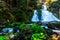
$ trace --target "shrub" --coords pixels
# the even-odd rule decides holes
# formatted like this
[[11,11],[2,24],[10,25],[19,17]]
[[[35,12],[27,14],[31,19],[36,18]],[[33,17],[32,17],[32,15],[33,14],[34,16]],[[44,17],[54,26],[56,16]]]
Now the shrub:
[[43,33],[34,33],[36,34],[32,34],[31,40],[42,40],[46,39],[45,34]]

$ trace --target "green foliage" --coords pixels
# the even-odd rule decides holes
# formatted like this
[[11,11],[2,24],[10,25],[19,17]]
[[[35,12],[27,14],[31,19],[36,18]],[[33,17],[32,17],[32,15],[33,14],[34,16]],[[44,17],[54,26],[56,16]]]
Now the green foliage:
[[10,27],[12,27],[16,24],[14,23],[9,24]]
[[14,27],[15,25],[20,26],[21,22],[11,22],[13,23],[5,24],[9,27]]
[[2,36],[0,36],[0,40],[4,40],[4,37]]
[[21,23],[19,28],[21,29],[27,26],[26,25],[25,23]]
[[[14,27],[14,25],[18,25],[20,27],[18,28],[22,30],[19,30],[23,33],[24,37],[24,39],[28,40],[29,38],[33,40],[37,39],[38,40],[46,39],[45,38],[44,30],[41,26],[41,25],[34,23],[32,25],[28,25],[22,22],[13,22],[15,23],[10,23],[9,27],[10,25],[10,27]],[[15,33],[16,39],[18,34],[19,33]],[[5,36],[6,38],[4,39],[5,40],[5,39],[8,40],[6,39],[7,38],[9,38]],[[10,32],[9,34],[11,34]],[[7,25],[8,25],[8,24],[7,23]]]
[[23,33],[25,39],[28,40],[28,38],[29,38],[34,35],[38,38],[38,37],[44,39],[45,37],[45,33],[44,35],[45,31],[44,33],[44,28],[40,27],[42,26],[35,23],[31,24],[33,25],[28,25],[24,23],[21,23],[19,27]]
[[32,34],[31,40],[42,40],[46,39],[46,37],[44,33],[45,33],[44,30],[44,28],[40,27],[42,26],[34,23],[31,27],[31,30],[35,31],[34,32],[34,34]]
[[0,6],[0,12],[2,12],[3,11],[3,7]]
[[34,33],[36,34],[32,34],[31,40],[42,40],[46,39],[45,34],[43,33],[38,34],[40,33],[38,33]]
[[21,22],[14,22],[6,24],[6,27],[10,27],[19,26],[19,29],[21,29],[25,27],[27,25],[25,23]]
[[8,40],[8,37],[0,36],[0,40]]
[[34,23],[31,27],[31,29],[35,31],[36,32],[44,32],[44,28],[41,27],[41,25],[38,25]]

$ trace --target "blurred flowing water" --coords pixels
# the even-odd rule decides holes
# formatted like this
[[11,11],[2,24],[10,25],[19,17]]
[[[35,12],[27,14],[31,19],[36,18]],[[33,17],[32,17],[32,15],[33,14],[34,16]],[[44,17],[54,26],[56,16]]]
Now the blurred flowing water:
[[37,10],[34,10],[33,17],[32,18],[32,22],[37,22],[41,21],[42,22],[42,26],[46,26],[44,27],[49,28],[45,25],[49,22],[54,21],[60,21],[58,18],[53,15],[53,13],[47,10],[47,6],[46,5],[42,5],[41,14],[40,18],[41,16],[41,20],[39,20],[38,15],[39,17]]
[[[6,28],[3,28],[0,33],[0,34],[4,33],[2,34],[6,33],[5,34],[9,32],[13,32],[12,33],[15,31],[14,28],[8,28],[10,27]],[[16,32],[20,32],[20,30],[18,29],[16,29]]]
[[60,21],[57,17],[54,16],[53,13],[47,10],[47,6],[46,5],[42,5],[41,15],[42,13],[41,18],[42,26],[46,28],[47,30],[48,28],[46,24],[50,23],[48,22],[56,21]]
[[58,18],[53,15],[53,13],[47,10],[47,6],[46,5],[42,5],[42,9],[41,12],[42,10],[41,15],[42,13],[41,18],[41,22],[47,22],[56,21],[60,21]]
[[39,22],[38,14],[37,10],[34,10],[34,13],[32,18],[32,22]]
[[13,32],[13,28],[4,28],[3,27],[2,32]]

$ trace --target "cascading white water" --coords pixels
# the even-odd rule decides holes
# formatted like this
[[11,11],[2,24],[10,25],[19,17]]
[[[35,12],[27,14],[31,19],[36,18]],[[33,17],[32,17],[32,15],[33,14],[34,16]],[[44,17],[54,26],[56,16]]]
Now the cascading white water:
[[41,22],[48,22],[55,21],[59,21],[59,19],[53,15],[50,11],[47,10],[47,6],[46,5],[42,5],[42,9],[41,12],[42,10],[41,15],[42,13],[41,18]]
[[32,22],[39,22],[38,14],[37,10],[34,10],[34,13],[32,18]]
[[41,20],[39,20],[38,15],[38,14],[37,10],[34,10],[34,13],[32,18],[32,22],[39,22],[39,21],[43,22],[47,22],[56,21],[60,21],[58,18],[53,15],[53,13],[51,13],[51,12],[47,10],[47,6],[46,5],[42,5],[41,14],[40,18],[41,16]]
[[47,6],[46,5],[42,5],[41,16],[41,18],[42,26],[46,28],[47,30],[48,28],[46,24],[49,22],[54,21],[60,21],[58,18],[53,15],[53,13],[47,10]]
[[41,21],[42,22],[42,27],[45,27],[47,30],[48,28],[46,24],[49,22],[54,21],[60,21],[57,17],[54,16],[52,12],[51,14],[51,12],[47,10],[47,6],[46,5],[42,5],[41,14],[40,18],[41,16],[41,20],[40,19],[39,21],[38,14],[37,10],[34,10],[34,13],[32,18],[32,22],[37,22]]

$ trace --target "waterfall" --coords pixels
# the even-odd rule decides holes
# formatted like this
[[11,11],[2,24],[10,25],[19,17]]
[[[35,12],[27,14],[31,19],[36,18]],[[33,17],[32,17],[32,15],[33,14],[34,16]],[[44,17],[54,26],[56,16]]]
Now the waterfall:
[[47,10],[47,6],[46,5],[42,5],[41,15],[42,13],[41,18],[41,22],[47,22],[56,21],[60,21],[58,18],[53,15],[53,13]]
[[39,22],[39,21],[43,22],[47,22],[56,21],[60,21],[58,18],[53,15],[53,13],[47,10],[47,6],[46,5],[42,5],[41,14],[40,18],[42,19],[40,21],[39,19],[37,10],[34,10],[33,17],[32,18],[32,22]]
[[39,19],[37,10],[34,10],[33,17],[32,18],[32,22],[37,22],[41,21],[42,23],[42,27],[45,27],[47,30],[48,28],[46,24],[48,24],[48,22],[56,21],[60,21],[58,18],[53,15],[53,13],[47,10],[47,6],[46,5],[42,5],[41,14],[40,18],[42,19],[40,21]]
[[46,28],[47,30],[48,28],[46,24],[48,24],[48,22],[56,21],[60,21],[58,18],[53,15],[53,13],[47,10],[47,6],[46,5],[42,5],[41,14],[41,18],[42,26]]

